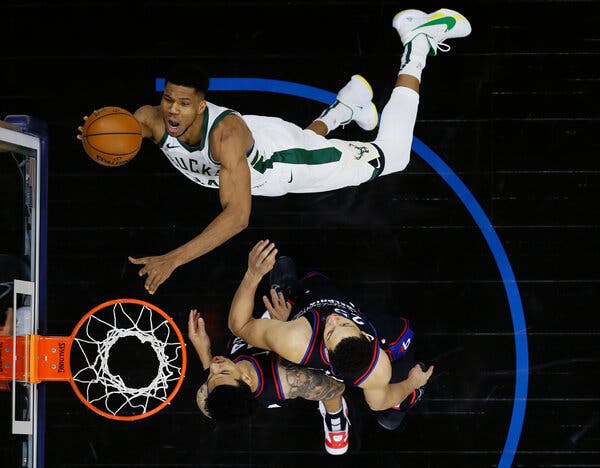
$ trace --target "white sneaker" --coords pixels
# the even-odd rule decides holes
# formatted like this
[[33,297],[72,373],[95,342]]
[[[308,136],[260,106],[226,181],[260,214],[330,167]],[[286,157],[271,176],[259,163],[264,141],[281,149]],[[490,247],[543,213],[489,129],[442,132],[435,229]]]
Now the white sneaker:
[[319,400],[319,409],[322,414],[325,437],[325,447],[327,452],[332,455],[341,455],[347,452],[349,445],[349,430],[350,422],[348,416],[348,409],[344,398],[342,396],[342,414],[346,421],[345,430],[337,431],[330,431],[325,418],[327,414],[324,404]]
[[429,42],[430,48],[429,55],[436,55],[438,49],[444,52],[448,51],[451,47],[444,43],[445,39],[459,38],[468,36],[472,30],[470,23],[464,16],[453,10],[442,8],[432,13],[428,14],[418,10],[404,10],[395,15],[393,22],[393,27],[398,31],[403,45],[410,43],[417,35],[424,34]]
[[379,118],[376,106],[372,103],[373,93],[371,86],[365,78],[360,75],[353,75],[350,80],[337,94],[337,101],[347,107],[351,110],[351,116],[349,120],[340,124],[345,125],[351,121],[355,121],[362,129],[370,131],[376,128]]

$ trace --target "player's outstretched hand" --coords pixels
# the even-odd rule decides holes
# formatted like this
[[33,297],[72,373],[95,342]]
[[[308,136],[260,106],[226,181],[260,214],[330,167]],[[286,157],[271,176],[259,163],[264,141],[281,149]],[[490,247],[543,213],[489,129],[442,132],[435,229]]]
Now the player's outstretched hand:
[[210,361],[211,353],[211,344],[210,339],[206,331],[205,322],[196,309],[192,309],[190,312],[188,322],[188,336],[200,358],[205,358]]
[[[85,115],[83,117],[84,124],[78,127],[79,134],[77,135],[77,139],[79,140],[83,140],[83,127],[84,127],[87,120],[88,120],[89,116]],[[93,110],[92,114],[96,114],[100,112],[103,108],[104,109],[106,108],[104,107],[100,109]]]
[[269,299],[265,294],[263,297],[263,302],[272,319],[275,319],[283,321],[287,321],[292,308],[291,304],[285,300],[283,293],[281,291],[277,292],[271,288],[270,293],[271,298]]
[[431,365],[427,370],[419,364],[416,364],[410,371],[408,377],[411,381],[413,386],[417,388],[424,386],[427,382],[431,376],[433,372],[434,366]]
[[247,272],[251,275],[256,277],[261,278],[272,269],[275,263],[275,257],[277,253],[277,249],[275,248],[275,244],[266,239],[258,242],[249,253],[248,262],[248,268]]
[[77,134],[76,138],[81,141],[82,139],[83,141],[83,126],[84,126],[86,121],[87,121],[88,117],[87,115],[83,116],[84,124],[84,125],[79,126],[78,127],[79,134]]
[[137,265],[144,265],[138,272],[138,276],[148,275],[146,279],[144,287],[150,294],[154,294],[159,286],[163,283],[170,277],[172,273],[179,265],[173,258],[164,255],[160,256],[154,256],[139,258],[128,257],[130,262]]

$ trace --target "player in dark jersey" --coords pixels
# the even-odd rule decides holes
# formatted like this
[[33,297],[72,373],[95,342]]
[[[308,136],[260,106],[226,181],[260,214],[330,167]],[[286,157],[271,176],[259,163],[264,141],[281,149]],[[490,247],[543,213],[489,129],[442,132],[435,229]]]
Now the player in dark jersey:
[[342,382],[328,376],[322,371],[293,364],[270,351],[252,347],[236,336],[231,336],[227,344],[227,356],[212,356],[210,340],[206,331],[204,321],[195,309],[189,313],[188,332],[191,341],[199,356],[204,369],[204,380],[197,393],[197,404],[201,411],[208,417],[220,422],[227,422],[243,420],[252,416],[257,406],[268,407],[282,404],[286,399],[302,398],[319,402],[319,408],[323,418],[325,437],[325,448],[331,455],[340,455],[345,453],[349,446],[349,425],[347,405],[342,395],[346,387]]
[[[395,322],[389,317],[384,324],[379,316],[371,321],[351,302],[340,294],[323,275],[316,273],[305,278],[297,296],[291,319],[286,321],[255,319],[252,315],[256,290],[263,276],[274,268],[277,251],[275,245],[267,240],[257,242],[249,255],[248,268],[232,302],[229,317],[229,326],[232,332],[254,346],[271,350],[292,362],[302,365],[322,369],[326,372],[362,389],[367,403],[372,410],[379,412],[390,410],[386,413],[378,413],[378,422],[389,430],[396,428],[405,411],[413,406],[422,394],[423,388],[432,374],[433,365],[426,369],[413,361],[411,345],[413,334],[406,319],[398,317]],[[290,306],[286,306],[283,292],[271,289],[271,298],[263,298],[268,311],[292,310]],[[387,414],[395,411],[401,416],[395,420]]]

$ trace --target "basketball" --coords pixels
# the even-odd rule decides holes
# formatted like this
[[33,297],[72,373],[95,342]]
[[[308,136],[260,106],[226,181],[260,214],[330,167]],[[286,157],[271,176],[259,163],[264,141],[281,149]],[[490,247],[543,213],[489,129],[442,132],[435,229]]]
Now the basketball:
[[92,113],[87,119],[82,129],[82,142],[85,151],[91,159],[104,166],[114,167],[123,165],[133,159],[140,149],[142,141],[142,133],[140,124],[130,112],[120,107],[105,107]]

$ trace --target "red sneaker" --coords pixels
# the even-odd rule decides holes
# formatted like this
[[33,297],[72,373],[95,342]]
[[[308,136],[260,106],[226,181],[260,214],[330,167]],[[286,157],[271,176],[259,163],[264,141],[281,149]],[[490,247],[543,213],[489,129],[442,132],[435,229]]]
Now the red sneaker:
[[[319,409],[322,416],[325,435],[325,447],[327,452],[332,455],[341,455],[347,452],[349,445],[349,430],[350,422],[348,416],[348,409],[344,399],[342,396],[342,414],[345,421],[336,421],[336,419],[342,419],[340,418],[335,418],[332,420],[331,415],[328,415],[322,402],[319,400]],[[332,425],[332,429],[340,428],[340,430],[330,430],[330,424],[328,424],[328,419]],[[346,424],[340,424],[343,422]]]

